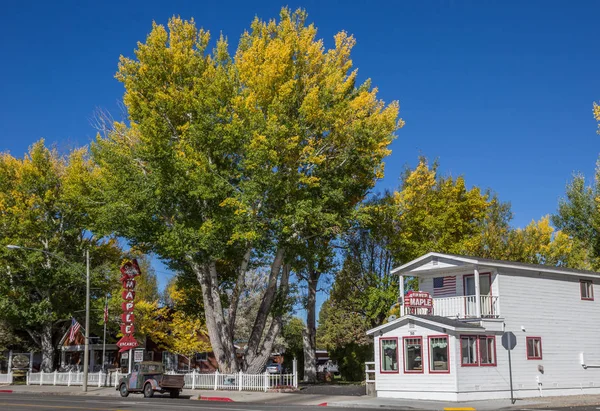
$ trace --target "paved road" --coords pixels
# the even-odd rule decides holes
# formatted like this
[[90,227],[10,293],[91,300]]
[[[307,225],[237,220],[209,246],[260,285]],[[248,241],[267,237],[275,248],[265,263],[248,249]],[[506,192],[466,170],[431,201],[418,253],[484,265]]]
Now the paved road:
[[[0,410],[21,411],[60,410],[75,411],[79,410],[102,411],[166,410],[183,411],[191,410],[210,411],[277,411],[282,409],[282,405],[271,405],[240,403],[232,402],[226,403],[192,400],[183,398],[177,399],[172,399],[168,397],[155,397],[151,399],[138,398],[108,398],[98,397],[94,398],[73,396],[45,396],[22,394],[6,394],[0,396]],[[285,411],[299,411],[318,410],[324,408],[313,406],[297,406],[285,405]],[[353,408],[353,411],[362,411],[358,408]]]

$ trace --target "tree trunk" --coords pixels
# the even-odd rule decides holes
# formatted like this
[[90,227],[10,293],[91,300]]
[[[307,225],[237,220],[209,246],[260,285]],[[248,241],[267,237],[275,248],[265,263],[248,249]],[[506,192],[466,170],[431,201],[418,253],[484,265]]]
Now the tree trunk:
[[203,299],[206,323],[207,328],[213,352],[218,363],[220,371],[224,373],[233,373],[239,370],[231,329],[224,316],[219,293],[218,284],[216,280],[216,268],[213,263],[209,266],[203,266],[197,263],[192,257],[188,257],[188,261],[201,286]]
[[[264,335],[264,330],[276,296],[277,290],[277,281],[280,275],[283,264],[284,256],[284,250],[280,247],[276,253],[271,268],[267,288],[264,296],[257,313],[256,318],[248,343],[248,348],[245,353],[244,364],[244,369],[255,369],[261,366],[261,357],[264,356],[264,342],[261,344],[263,337],[267,339],[273,336],[271,334]],[[284,277],[289,276],[289,269],[284,269],[280,285],[280,290],[287,289],[287,281]],[[270,331],[279,332],[276,328],[270,327]],[[270,356],[272,345],[271,343],[268,354]],[[273,343],[275,338],[273,337]]]
[[42,333],[40,335],[40,347],[42,351],[42,360],[41,367],[44,372],[50,372],[54,371],[54,365],[56,350],[53,340],[52,325],[44,325]]
[[309,273],[308,284],[308,296],[306,309],[307,313],[307,326],[303,333],[304,365],[304,382],[317,382],[316,353],[316,295],[319,276],[315,269],[311,269]]
[[[272,318],[271,324],[257,353],[253,356],[250,362],[246,362],[246,373],[253,374],[261,373],[270,357],[273,349],[276,338],[278,337],[283,327],[283,314],[285,313],[281,312]],[[280,284],[279,297],[282,298],[286,298],[289,290],[289,279],[291,268],[287,263],[283,268]]]

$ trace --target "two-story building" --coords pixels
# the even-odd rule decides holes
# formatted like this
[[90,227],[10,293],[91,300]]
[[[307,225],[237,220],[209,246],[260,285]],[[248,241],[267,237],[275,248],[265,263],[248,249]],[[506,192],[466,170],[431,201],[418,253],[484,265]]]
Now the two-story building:
[[[600,303],[594,300],[594,285],[600,284],[600,274],[596,272],[437,253],[429,253],[391,271],[400,278],[400,316],[367,332],[374,337],[376,373],[375,389],[379,397],[461,401],[510,397],[509,352],[503,345],[503,333],[505,346],[511,347],[512,382],[515,398],[538,396],[600,393]],[[419,293],[404,293],[405,277],[418,277]],[[510,332],[516,337],[516,344],[511,344]]]

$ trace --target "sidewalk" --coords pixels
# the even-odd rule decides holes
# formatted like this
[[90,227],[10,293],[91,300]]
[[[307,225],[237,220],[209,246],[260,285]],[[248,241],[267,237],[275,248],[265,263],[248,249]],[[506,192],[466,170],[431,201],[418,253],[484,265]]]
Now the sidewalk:
[[[378,398],[366,396],[354,396],[282,393],[199,390],[184,389],[180,395],[195,400],[231,401],[247,403],[277,405],[304,405],[308,406],[325,405],[330,407],[387,409],[406,410],[440,411],[446,408],[462,408],[483,411],[506,409],[566,407],[588,405],[600,405],[600,395],[587,395],[552,397],[541,397],[520,399],[513,405],[508,400],[495,400],[464,402],[459,403],[416,400],[409,400]],[[119,397],[119,392],[112,387],[96,387],[88,386],[88,393],[83,393],[81,386],[54,386],[0,385],[0,395],[23,394],[65,395]],[[130,394],[134,398],[142,394]]]

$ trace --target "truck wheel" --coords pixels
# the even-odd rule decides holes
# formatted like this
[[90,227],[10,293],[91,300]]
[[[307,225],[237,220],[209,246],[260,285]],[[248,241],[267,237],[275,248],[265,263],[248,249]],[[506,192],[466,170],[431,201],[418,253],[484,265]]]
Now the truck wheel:
[[120,393],[121,397],[127,397],[129,395],[129,391],[127,389],[126,385],[123,383],[122,383],[119,388]]
[[180,393],[180,391],[178,390],[170,390],[170,392],[169,393],[171,398],[178,398]]
[[144,397],[149,398],[153,397],[154,393],[154,391],[150,383],[146,383],[146,384],[143,391]]

